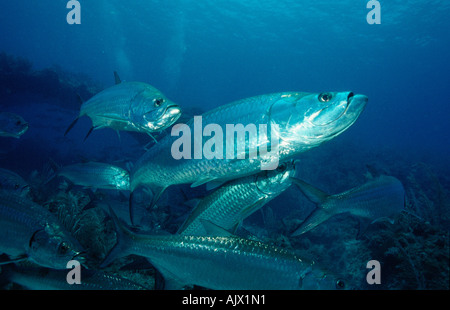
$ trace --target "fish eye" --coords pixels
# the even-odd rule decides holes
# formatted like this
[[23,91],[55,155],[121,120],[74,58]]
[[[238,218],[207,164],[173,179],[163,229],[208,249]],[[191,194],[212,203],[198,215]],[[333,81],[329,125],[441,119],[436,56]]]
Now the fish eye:
[[345,288],[345,283],[342,279],[338,279],[336,282],[336,289],[340,289],[340,290]]
[[318,98],[320,102],[329,102],[332,98],[332,94],[330,93],[323,93],[319,94]]
[[17,122],[16,120],[16,125],[21,125],[21,121],[19,119]]
[[155,98],[157,99],[153,99],[154,106],[157,107],[161,106],[161,104],[162,104],[166,101],[162,98]]
[[57,250],[58,254],[64,255],[65,254],[66,254],[69,248],[67,244],[64,242],[62,242],[59,246]]
[[280,165],[276,168],[277,173],[278,172],[284,172],[286,169],[287,168],[285,163],[284,163]]
[[17,189],[21,186],[19,184],[15,184],[14,189],[18,190]]

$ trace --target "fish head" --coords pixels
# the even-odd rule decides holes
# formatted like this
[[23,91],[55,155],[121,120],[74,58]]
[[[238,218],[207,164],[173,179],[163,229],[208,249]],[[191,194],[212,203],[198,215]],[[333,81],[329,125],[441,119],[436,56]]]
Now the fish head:
[[350,92],[326,92],[317,94],[311,93],[284,93],[280,97],[271,107],[271,121],[277,124],[280,131],[279,136],[283,143],[299,143],[313,147],[331,139],[342,133],[347,129],[355,122],[366,106],[368,99],[365,95],[356,95]]
[[81,247],[77,241],[67,232],[57,225],[46,224],[44,229],[37,230],[30,239],[28,253],[31,260],[42,266],[55,269],[66,269],[67,263],[71,260],[76,259],[84,263],[84,258],[79,254],[82,254]]
[[16,177],[12,176],[0,176],[0,189],[7,189],[12,190],[20,195],[25,196],[29,194],[30,190],[30,186],[21,178]]
[[275,195],[279,194],[288,188],[292,184],[291,179],[295,174],[295,164],[293,160],[281,163],[277,168],[273,170],[265,170],[256,175],[256,185],[259,190],[263,193],[267,195]]
[[0,136],[6,136],[10,137],[19,138],[28,130],[29,126],[27,122],[19,115],[13,113],[5,112],[6,113],[1,113],[0,118]]
[[153,88],[148,88],[142,92],[135,98],[136,104],[132,114],[133,123],[142,130],[148,132],[153,132],[160,131],[174,124],[178,120],[181,115],[181,108],[175,103],[168,99],[160,92]]

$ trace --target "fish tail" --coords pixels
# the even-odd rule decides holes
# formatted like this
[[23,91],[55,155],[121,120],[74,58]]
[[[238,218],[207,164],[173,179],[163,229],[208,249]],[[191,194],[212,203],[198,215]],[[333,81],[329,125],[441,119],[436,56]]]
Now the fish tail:
[[325,207],[326,202],[330,200],[330,195],[315,187],[297,178],[291,177],[292,182],[295,184],[310,201],[316,204],[316,209],[309,214],[309,215],[300,225],[293,233],[292,236],[298,236],[314,228],[334,215],[334,212]]
[[314,202],[318,207],[314,210],[293,234],[293,236],[297,236],[310,230],[334,215],[341,213],[347,212],[362,219],[368,219],[372,221],[387,218],[400,212],[404,208],[405,194],[403,186],[399,180],[393,177],[387,176],[381,176],[362,185],[336,195],[329,195],[307,183],[298,179],[292,178],[292,180],[310,201]]
[[133,233],[128,226],[119,220],[119,219],[112,209],[113,208],[109,207],[109,212],[112,219],[114,223],[116,230],[116,238],[117,240],[115,245],[110,251],[102,263],[101,262],[100,268],[104,268],[110,264],[116,259],[129,255],[128,249],[130,248],[130,242],[131,240],[129,236]]

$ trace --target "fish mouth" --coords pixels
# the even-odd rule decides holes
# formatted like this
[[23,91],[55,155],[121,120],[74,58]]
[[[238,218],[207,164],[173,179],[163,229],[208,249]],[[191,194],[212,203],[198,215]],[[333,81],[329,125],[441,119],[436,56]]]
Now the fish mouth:
[[147,123],[146,127],[147,127],[152,131],[157,131],[162,130],[170,126],[176,122],[179,118],[181,115],[181,109],[178,105],[174,104],[170,105],[168,105],[157,120],[150,122]]
[[158,124],[161,124],[161,129],[166,128],[170,126],[176,122],[180,117],[182,112],[180,107],[178,105],[174,104],[167,107],[162,116]]

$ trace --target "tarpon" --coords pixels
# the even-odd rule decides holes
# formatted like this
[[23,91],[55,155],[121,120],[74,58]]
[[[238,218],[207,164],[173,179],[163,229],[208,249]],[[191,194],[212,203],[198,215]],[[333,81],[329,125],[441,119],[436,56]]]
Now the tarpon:
[[75,184],[89,188],[100,189],[106,189],[129,190],[129,175],[128,171],[120,167],[105,163],[95,162],[89,162],[85,163],[79,163],[62,167],[57,173],[57,175],[65,177]]
[[81,260],[81,246],[59,222],[55,216],[43,207],[11,191],[0,190],[0,253],[5,253],[14,261],[27,259],[42,266],[57,269],[65,269],[68,261],[76,257]]
[[304,261],[288,250],[260,242],[245,239],[233,236],[224,231],[210,232],[210,236],[164,235],[152,235],[133,232],[121,222],[112,213],[117,229],[117,243],[102,264],[103,268],[119,257],[133,254],[145,257],[163,274],[165,281],[165,288],[172,289],[181,288],[185,285],[197,285],[212,289],[234,290],[239,289],[328,289],[335,288],[336,281],[333,276],[328,276],[313,262]]
[[[173,153],[173,145],[179,136],[166,136],[144,154],[135,165],[130,175],[130,190],[134,191],[137,187],[142,186],[150,188],[153,195],[152,205],[157,201],[164,189],[171,185],[189,183],[194,187],[212,181],[223,181],[254,174],[261,170],[262,165],[275,161],[284,162],[339,135],[352,125],[364,109],[368,100],[365,95],[355,95],[351,92],[341,92],[314,94],[307,93],[285,92],[253,97],[237,101],[217,108],[202,115],[202,121],[205,128],[210,124],[217,124],[225,128],[228,124],[255,125],[266,125],[271,134],[275,132],[278,137],[277,141],[271,141],[267,132],[267,137],[258,137],[250,136],[245,139],[247,147],[240,154],[235,142],[228,151],[237,153],[233,160],[225,157],[208,159],[204,156],[200,159],[175,159]],[[272,156],[267,156],[267,152],[256,157],[251,157],[244,152],[256,146],[262,147],[265,142],[267,149],[274,149],[277,142],[278,153]],[[192,120],[187,125],[190,130],[195,131],[197,124]],[[201,142],[200,149],[208,142],[204,138]],[[227,141],[223,140],[223,150],[225,151],[229,136]],[[241,155],[245,155],[245,159],[238,159]],[[204,134],[194,132],[194,136]],[[216,150],[221,146],[216,145]]]
[[80,269],[80,283],[70,284],[67,282],[67,278],[69,270],[57,270],[33,266],[24,266],[21,264],[16,266],[12,266],[6,270],[2,270],[3,272],[2,276],[6,277],[9,281],[20,285],[29,290],[144,290],[148,288],[122,277],[116,275],[95,270]]
[[6,112],[0,112],[0,136],[6,137],[10,137],[19,138],[28,130],[29,126],[27,122],[20,116],[14,113]]
[[92,127],[84,139],[86,139],[93,130],[107,127],[119,131],[130,131],[146,133],[153,137],[151,133],[160,131],[170,126],[177,121],[181,114],[181,108],[176,104],[169,100],[166,96],[153,86],[142,82],[121,82],[116,73],[116,85],[106,89],[97,94],[87,101],[82,103],[79,115],[66,130],[65,135],[71,130],[79,118],[85,115],[89,117],[92,121]]
[[315,210],[306,218],[294,232],[291,236],[298,236],[314,228],[336,214],[345,213],[349,213],[362,219],[366,219],[372,222],[381,219],[389,219],[392,221],[393,217],[399,213],[404,209],[405,199],[405,191],[401,182],[394,177],[382,175],[369,181],[362,185],[351,189],[340,194],[330,195],[322,191],[299,179],[292,178],[292,180],[310,201],[314,202],[317,206]]
[[290,187],[293,182],[289,179],[295,175],[295,167],[293,161],[280,165],[277,169],[269,171],[263,171],[257,174],[237,179],[227,183],[200,200],[198,204],[177,232],[184,235],[207,235],[202,221],[209,221],[216,225],[225,229],[234,232],[242,221],[256,211]]

